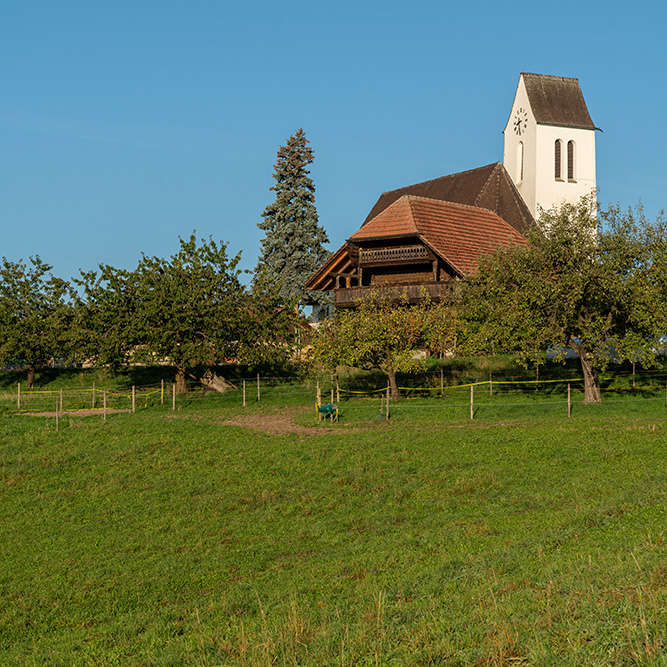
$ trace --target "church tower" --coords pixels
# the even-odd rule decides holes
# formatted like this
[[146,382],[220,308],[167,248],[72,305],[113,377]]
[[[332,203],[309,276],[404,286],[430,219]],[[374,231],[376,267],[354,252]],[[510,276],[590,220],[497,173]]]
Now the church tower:
[[540,207],[548,210],[565,202],[574,203],[596,191],[595,133],[596,129],[585,103],[578,79],[527,73],[521,73],[509,118],[504,131],[504,165],[534,217],[538,218]]

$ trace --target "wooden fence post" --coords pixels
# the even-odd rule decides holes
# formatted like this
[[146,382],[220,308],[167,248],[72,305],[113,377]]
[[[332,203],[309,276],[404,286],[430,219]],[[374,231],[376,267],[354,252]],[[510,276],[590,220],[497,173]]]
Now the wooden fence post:
[[336,381],[336,402],[337,404],[340,403],[340,393],[339,382],[337,378]]
[[568,411],[568,418],[572,417],[571,416],[571,386],[569,382],[568,384],[567,407]]
[[473,420],[474,418],[474,387],[472,384],[470,387],[470,419]]
[[61,387],[60,392],[60,412],[63,412],[63,390]]
[[335,403],[334,402],[334,391],[333,376],[333,372],[331,375],[331,389],[330,393],[331,397],[331,404]]
[[17,396],[17,408],[20,412],[21,406],[21,384],[19,381],[18,385]]
[[243,380],[243,407],[246,407],[246,380]]
[[162,379],[161,382],[161,405],[165,404],[164,403],[164,379]]
[[490,396],[493,396],[493,388],[492,379],[492,375],[490,372],[489,377],[489,382]]
[[106,421],[107,415],[107,393],[108,392],[104,391],[103,396],[103,421]]
[[386,403],[386,419],[389,420],[389,407],[390,393],[390,389],[389,384],[387,388]]
[[133,384],[132,389],[132,413],[135,413],[135,387]]

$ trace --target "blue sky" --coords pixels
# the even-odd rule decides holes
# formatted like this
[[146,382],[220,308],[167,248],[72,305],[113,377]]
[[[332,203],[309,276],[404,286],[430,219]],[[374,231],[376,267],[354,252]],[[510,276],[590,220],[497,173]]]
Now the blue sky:
[[320,219],[335,249],[359,227],[381,191],[502,160],[503,134],[520,71],[578,77],[594,122],[605,132],[597,133],[598,179],[601,201],[631,205],[641,199],[652,216],[667,205],[667,138],[663,123],[667,101],[664,5],[654,2],[615,3],[381,2],[266,2],[83,0],[25,0],[3,6],[0,45],[3,77],[0,98],[0,254],[13,261],[37,254],[54,266],[54,273],[65,279],[103,263],[133,269],[142,254],[170,256],[190,232],[228,242],[231,254],[242,251],[242,267],[254,268],[262,233],[256,226],[263,208],[272,201],[272,173],[278,147],[299,127],[303,127],[316,154],[312,170]]

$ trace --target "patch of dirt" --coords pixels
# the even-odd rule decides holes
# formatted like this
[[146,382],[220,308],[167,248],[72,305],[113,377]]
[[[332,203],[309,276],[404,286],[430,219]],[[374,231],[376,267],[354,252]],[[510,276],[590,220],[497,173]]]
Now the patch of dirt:
[[[74,416],[81,417],[91,416],[95,415],[99,416],[103,416],[103,411],[99,409],[83,409],[81,410],[74,410],[61,412],[59,413],[60,417]],[[51,412],[22,412],[20,416],[49,417],[56,418],[56,411]],[[132,412],[128,409],[106,409],[107,414],[124,413]]]
[[310,435],[327,433],[327,430],[323,423],[319,426],[304,426],[295,422],[295,417],[302,415],[303,409],[287,409],[283,408],[267,412],[239,415],[232,418],[218,421],[223,425],[236,426],[254,429],[272,435],[283,435],[287,434]]

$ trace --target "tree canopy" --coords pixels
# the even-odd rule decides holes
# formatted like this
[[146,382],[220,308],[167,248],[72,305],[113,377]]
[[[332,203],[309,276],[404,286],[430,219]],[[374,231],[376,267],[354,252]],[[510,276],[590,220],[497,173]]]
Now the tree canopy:
[[403,304],[397,305],[375,294],[359,301],[355,309],[337,310],[333,317],[321,322],[313,341],[315,357],[322,366],[333,369],[339,365],[361,368],[378,368],[387,375],[393,399],[397,399],[399,394],[396,373],[408,372],[420,367],[423,362],[417,351],[422,345],[437,353],[452,349],[456,333],[454,312],[448,303],[433,303],[427,299],[414,306]]
[[210,240],[198,243],[194,233],[186,240],[180,239],[180,250],[168,259],[143,255],[135,271],[119,270],[109,266],[100,266],[100,271],[83,273],[79,283],[83,289],[79,307],[80,327],[88,356],[104,363],[122,363],[128,360],[150,362],[167,359],[175,366],[177,391],[185,391],[186,376],[194,366],[250,359],[256,362],[266,358],[289,354],[291,313],[277,307],[275,296],[269,291],[256,291],[251,295],[240,280],[239,255],[228,257],[225,244]]
[[5,364],[13,362],[25,363],[28,368],[28,387],[33,388],[35,368],[47,362],[54,357],[65,356],[69,349],[68,343],[70,335],[69,324],[71,313],[69,302],[71,294],[69,283],[50,274],[51,267],[37,256],[30,258],[30,266],[22,261],[12,262],[3,257],[0,272],[0,362]]
[[[329,242],[326,233],[318,223],[318,217],[315,205],[315,188],[306,167],[313,162],[314,156],[303,129],[299,129],[279,149],[273,175],[276,184],[270,188],[276,193],[275,201],[267,206],[262,214],[263,221],[257,226],[264,231],[257,271],[268,284],[278,289],[285,302],[297,302],[305,296],[304,283],[326,259],[329,253],[322,245]],[[319,302],[327,297],[321,293],[311,293],[311,300]]]
[[481,261],[477,273],[461,283],[459,311],[463,324],[463,341],[468,350],[486,350],[493,343],[509,350],[517,350],[525,363],[543,364],[547,347],[553,350],[557,358],[563,359],[568,350],[574,351],[580,359],[585,383],[585,402],[601,402],[599,373],[614,359],[629,359],[651,364],[654,360],[658,337],[667,332],[667,226],[662,215],[654,222],[648,221],[641,207],[624,211],[614,206],[599,212],[591,199],[584,199],[576,205],[568,204],[542,214],[536,227],[529,233],[529,246],[503,248]]

